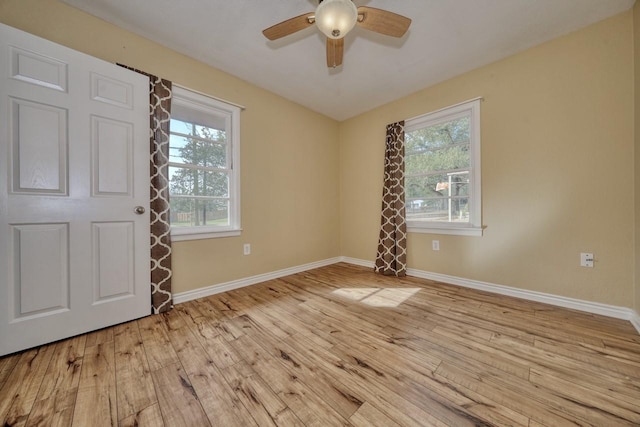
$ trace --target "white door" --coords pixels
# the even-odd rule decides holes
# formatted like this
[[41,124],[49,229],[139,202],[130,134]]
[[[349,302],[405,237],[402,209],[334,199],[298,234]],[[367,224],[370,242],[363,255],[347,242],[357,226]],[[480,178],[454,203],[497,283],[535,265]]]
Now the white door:
[[148,79],[142,75],[0,24],[0,355],[6,354],[144,316],[150,314],[149,206],[149,124]]

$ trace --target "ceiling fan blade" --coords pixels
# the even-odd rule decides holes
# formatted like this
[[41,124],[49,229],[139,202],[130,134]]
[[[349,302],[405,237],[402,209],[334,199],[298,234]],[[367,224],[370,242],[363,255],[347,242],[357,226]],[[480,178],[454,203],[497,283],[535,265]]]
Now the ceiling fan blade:
[[336,39],[327,38],[326,48],[327,60],[327,67],[334,68],[341,65],[343,61],[344,43],[344,38]]
[[408,29],[411,23],[411,19],[394,13],[389,11],[364,6],[360,6],[358,9],[358,18],[357,25],[369,30],[382,34],[395,37],[402,37]]
[[312,18],[314,17],[314,13],[307,13],[281,22],[268,28],[263,31],[264,36],[271,40],[275,40],[297,32],[311,26],[315,22]]

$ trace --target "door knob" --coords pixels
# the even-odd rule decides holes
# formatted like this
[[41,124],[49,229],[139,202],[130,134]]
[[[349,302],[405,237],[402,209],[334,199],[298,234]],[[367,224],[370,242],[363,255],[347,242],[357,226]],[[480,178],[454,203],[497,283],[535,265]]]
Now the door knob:
[[136,206],[134,210],[135,213],[139,215],[141,215],[145,213],[145,208],[142,206]]

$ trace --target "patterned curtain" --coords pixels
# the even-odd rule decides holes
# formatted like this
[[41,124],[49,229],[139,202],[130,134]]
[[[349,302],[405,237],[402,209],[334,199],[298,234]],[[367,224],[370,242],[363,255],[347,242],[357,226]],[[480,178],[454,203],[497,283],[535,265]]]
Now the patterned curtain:
[[170,310],[173,306],[171,284],[172,273],[171,266],[171,240],[170,236],[168,164],[169,160],[169,134],[172,82],[149,74],[142,71],[118,64],[129,69],[148,76],[150,83],[150,203],[151,247],[151,279],[152,313],[160,313]]
[[384,275],[393,275],[401,277],[406,275],[406,232],[404,186],[404,121],[387,125],[385,156],[381,225],[378,249],[375,264],[375,271]]

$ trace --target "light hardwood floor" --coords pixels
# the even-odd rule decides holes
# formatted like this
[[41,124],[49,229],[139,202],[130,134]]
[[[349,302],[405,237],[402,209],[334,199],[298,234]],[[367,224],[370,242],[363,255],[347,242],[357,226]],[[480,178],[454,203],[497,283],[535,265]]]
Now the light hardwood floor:
[[341,263],[180,305],[168,314],[152,316],[9,356],[0,359],[0,424],[7,426],[100,426],[104,425],[229,426],[466,426],[470,425],[525,426],[609,426],[640,425],[640,337],[628,322],[471,290],[415,278],[389,278],[373,274],[369,269]]

